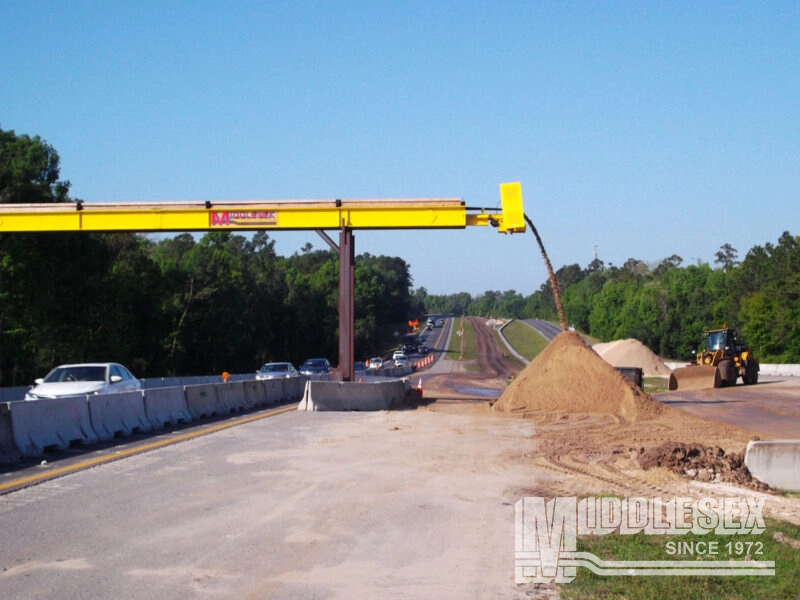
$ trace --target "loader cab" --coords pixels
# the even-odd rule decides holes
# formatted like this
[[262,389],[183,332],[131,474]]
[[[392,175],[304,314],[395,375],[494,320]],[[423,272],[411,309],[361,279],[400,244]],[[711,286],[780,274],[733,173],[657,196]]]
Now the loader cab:
[[729,346],[728,341],[728,330],[715,331],[707,332],[706,337],[706,341],[708,350],[713,351],[722,350]]
[[735,330],[731,329],[724,329],[720,330],[710,331],[706,333],[707,350],[712,352],[722,350],[724,356],[730,356],[740,354],[747,349],[747,345],[744,341],[739,339]]

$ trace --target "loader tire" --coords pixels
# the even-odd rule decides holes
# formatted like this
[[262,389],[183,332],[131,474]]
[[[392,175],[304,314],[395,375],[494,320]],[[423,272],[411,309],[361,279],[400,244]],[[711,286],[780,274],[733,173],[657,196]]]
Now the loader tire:
[[755,385],[758,381],[759,368],[757,362],[753,360],[749,360],[746,364],[745,371],[743,378],[743,383],[746,385]]
[[731,360],[725,360],[718,363],[718,368],[720,375],[721,387],[735,386],[737,376],[734,362]]

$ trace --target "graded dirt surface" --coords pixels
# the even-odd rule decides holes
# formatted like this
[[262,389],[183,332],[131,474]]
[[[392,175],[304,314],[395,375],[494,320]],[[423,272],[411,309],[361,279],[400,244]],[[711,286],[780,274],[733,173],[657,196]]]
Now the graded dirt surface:
[[477,395],[463,390],[487,390],[487,396],[495,397],[504,389],[510,379],[516,376],[522,368],[521,363],[509,358],[500,346],[494,332],[485,319],[469,317],[468,321],[475,331],[477,339],[476,359],[470,363],[451,360],[441,360],[431,369],[425,371],[423,377],[426,389],[430,388],[433,397],[444,399],[473,398]]
[[701,418],[714,420],[746,428],[765,438],[782,439],[796,439],[800,437],[800,382],[798,377],[780,377],[766,378],[762,377],[757,385],[744,385],[739,383],[735,386],[725,388],[662,392],[656,396],[660,402]]
[[[551,496],[602,494],[672,498],[677,496],[730,495],[732,489],[743,495],[762,494],[765,486],[737,468],[749,440],[780,437],[782,423],[788,413],[800,413],[800,382],[784,381],[717,390],[688,393],[693,399],[699,394],[707,399],[703,407],[691,400],[692,412],[681,410],[680,392],[651,396],[640,391],[572,332],[561,332],[536,359],[520,371],[490,408],[487,401],[479,406],[433,403],[426,410],[467,411],[477,416],[484,410],[485,418],[518,419],[536,424],[535,450],[523,456],[534,472],[549,476],[539,479],[538,489]],[[722,403],[713,398],[756,392],[784,400],[775,413],[761,412],[756,431],[741,426],[753,422],[752,418],[733,418],[729,424],[708,417],[724,414]],[[432,378],[426,385],[426,398],[451,398],[453,387],[480,386],[498,378],[492,370],[475,374],[465,368]],[[771,493],[764,512],[800,524],[800,501]],[[492,364],[485,356],[501,351],[495,343],[478,351],[477,365]],[[682,462],[676,458],[676,445],[686,448]],[[670,404],[661,401],[662,395]]]

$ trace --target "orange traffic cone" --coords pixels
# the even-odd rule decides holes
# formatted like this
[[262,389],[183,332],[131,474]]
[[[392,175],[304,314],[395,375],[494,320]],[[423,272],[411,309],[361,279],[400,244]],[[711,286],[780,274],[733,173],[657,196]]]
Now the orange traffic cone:
[[420,377],[416,390],[420,398],[424,397],[423,396],[423,391],[422,380]]

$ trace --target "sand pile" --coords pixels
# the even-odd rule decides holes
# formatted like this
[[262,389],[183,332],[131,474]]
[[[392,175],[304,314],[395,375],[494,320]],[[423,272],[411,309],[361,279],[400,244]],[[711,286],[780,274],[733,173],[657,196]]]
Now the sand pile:
[[664,364],[659,357],[646,346],[636,339],[624,339],[610,342],[596,344],[592,347],[598,355],[614,367],[638,367],[643,369],[644,377],[668,377],[672,370]]
[[520,374],[504,392],[493,406],[495,411],[531,418],[539,423],[551,423],[566,419],[570,415],[580,413],[596,413],[611,415],[619,421],[631,422],[661,414],[668,409],[645,393],[595,352],[575,331],[562,331],[548,345]]

